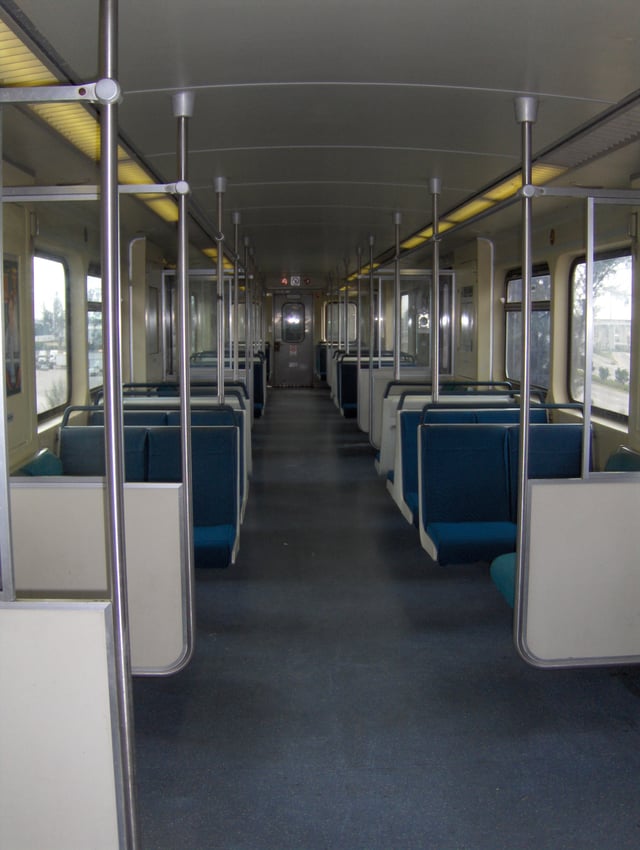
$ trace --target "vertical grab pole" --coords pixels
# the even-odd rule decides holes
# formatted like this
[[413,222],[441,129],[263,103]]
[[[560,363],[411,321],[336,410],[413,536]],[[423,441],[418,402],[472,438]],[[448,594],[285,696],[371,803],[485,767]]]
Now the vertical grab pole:
[[121,732],[121,747],[124,812],[123,836],[126,848],[133,850],[138,846],[137,835],[135,776],[135,756],[133,740],[133,716],[125,551],[124,470],[123,409],[121,391],[122,379],[120,293],[120,264],[117,153],[117,102],[120,94],[117,82],[117,53],[118,7],[117,0],[100,0],[100,68],[101,84],[118,92],[103,104],[100,123],[101,154],[100,161],[101,183],[101,255],[105,297],[103,306],[104,338],[104,399],[107,549],[111,572],[114,624],[114,643],[118,707]]
[[521,124],[522,174],[522,322],[520,427],[516,559],[516,570],[514,612],[514,635],[516,646],[522,654],[524,584],[524,552],[526,540],[527,490],[529,443],[530,377],[531,288],[532,270],[532,201],[531,190],[532,168],[532,126],[537,116],[537,99],[527,96],[515,98],[516,121]]
[[402,216],[400,212],[396,211],[393,215],[395,238],[394,277],[394,353],[393,357],[394,371],[394,380],[400,380],[401,317],[401,297],[400,274],[400,225],[402,220]]
[[378,316],[377,332],[378,346],[378,368],[382,368],[383,335],[383,292],[382,294],[383,286],[383,279],[380,275],[378,278],[378,296],[377,300]]
[[223,197],[226,188],[226,177],[216,177],[214,183],[217,208],[217,226],[218,230],[217,243],[217,400],[220,405],[224,404],[225,398],[224,380],[225,376],[225,332],[224,266]]
[[346,354],[350,354],[349,313],[349,290],[348,267],[348,260],[346,257],[344,261],[345,273],[345,284],[344,307],[344,316],[345,350]]
[[[9,455],[7,433],[8,412],[7,407],[6,384],[6,370],[3,366],[3,376],[0,388],[0,477],[1,499],[6,509],[0,512],[0,599],[7,602],[15,601],[15,584],[14,580],[10,512],[9,473]],[[2,157],[3,146],[2,141],[2,126],[3,112],[0,106],[0,259],[2,263],[2,283],[0,287],[3,297],[1,303],[5,303],[4,261],[3,214],[2,192],[3,188]],[[0,333],[0,363],[6,364],[5,335],[3,329]]]
[[357,297],[356,344],[357,367],[358,375],[361,367],[362,342],[361,325],[361,301],[362,299],[361,284],[362,250],[359,246],[356,251],[357,257]]
[[375,329],[374,279],[373,272],[373,251],[375,240],[373,235],[369,235],[368,239],[369,251],[369,437],[370,443],[372,438],[373,422],[373,407],[374,371],[373,367],[374,357]]
[[[233,380],[238,382],[239,376],[239,226],[241,219],[240,213],[237,211],[232,212],[232,221],[234,228],[234,259],[233,282],[234,293],[233,294]],[[247,381],[247,389],[250,385]]]
[[587,251],[585,304],[585,354],[584,377],[583,439],[582,452],[582,479],[588,479],[590,471],[592,382],[594,325],[593,302],[594,255],[595,247],[595,203],[593,197],[588,197],[586,203],[587,237],[586,241]]
[[343,327],[344,317],[343,312],[341,307],[340,288],[341,271],[339,265],[336,268],[336,300],[338,319],[338,350],[342,351],[345,347],[344,342],[344,325]]
[[439,399],[440,350],[439,340],[440,320],[440,300],[439,277],[440,254],[439,219],[439,208],[438,204],[441,187],[441,182],[439,178],[430,178],[430,189],[432,196],[433,240],[432,279],[431,338],[432,388],[432,400],[437,403]]
[[250,380],[253,366],[252,314],[252,300],[249,271],[248,267],[249,249],[249,237],[245,235],[243,241],[244,252],[243,256],[245,287],[245,368],[246,382],[248,387],[253,385]]
[[[185,589],[188,607],[187,628],[187,655],[191,657],[194,648],[195,624],[193,530],[191,423],[190,370],[190,299],[188,269],[188,195],[183,191],[178,197],[178,254],[176,275],[177,289],[177,320],[178,375],[180,402],[181,453],[184,511],[186,527],[186,538],[187,564]],[[177,121],[177,163],[178,181],[187,186],[188,122],[193,113],[194,92],[180,92],[173,96],[173,113]]]

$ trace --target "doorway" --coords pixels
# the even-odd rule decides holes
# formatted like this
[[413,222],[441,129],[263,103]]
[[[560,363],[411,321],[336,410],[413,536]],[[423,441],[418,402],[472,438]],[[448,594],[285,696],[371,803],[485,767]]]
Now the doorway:
[[309,387],[313,385],[313,306],[311,294],[291,291],[274,295],[273,306],[274,353],[273,372],[273,385],[279,387]]

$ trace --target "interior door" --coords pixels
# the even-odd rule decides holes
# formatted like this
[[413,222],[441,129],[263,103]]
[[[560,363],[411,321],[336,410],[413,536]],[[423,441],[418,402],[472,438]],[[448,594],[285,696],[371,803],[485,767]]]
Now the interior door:
[[274,296],[274,349],[273,380],[274,386],[287,387],[305,387],[313,385],[313,309],[311,296],[307,293],[285,292]]

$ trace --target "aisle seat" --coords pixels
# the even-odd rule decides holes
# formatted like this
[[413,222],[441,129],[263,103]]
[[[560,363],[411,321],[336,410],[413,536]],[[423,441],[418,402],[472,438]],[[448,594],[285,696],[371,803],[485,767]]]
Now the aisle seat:
[[[425,425],[419,427],[419,490],[420,498],[419,523],[421,543],[432,558],[442,564],[492,560],[503,554],[515,551],[517,507],[519,425],[480,424]],[[529,427],[529,479],[579,478],[581,474],[583,428],[581,424],[534,424]]]
[[[519,422],[520,411],[518,407],[494,406],[471,408],[463,405],[447,407],[452,402],[442,402],[437,405],[426,405],[422,411],[400,410],[397,415],[397,428],[398,438],[396,442],[393,476],[388,475],[387,487],[403,515],[411,523],[418,525],[418,442],[417,429],[420,424],[469,424],[473,423],[484,424],[496,423],[503,424]],[[530,411],[530,422],[543,423],[547,421],[547,411],[543,408],[533,407]]]
[[[239,547],[240,491],[239,429],[237,425],[194,426],[191,431],[192,451],[194,549],[196,567],[225,567],[234,562]],[[124,427],[125,479],[132,482],[180,482],[182,477],[181,435],[179,426],[161,425],[148,427],[128,426]],[[63,475],[86,476],[105,476],[104,427],[92,425],[67,425],[60,428],[60,458]]]
[[422,545],[432,558],[442,564],[492,559],[498,555],[512,550],[515,546],[516,528],[510,509],[508,465],[507,427],[498,425],[457,424],[453,425],[420,425],[418,443],[420,474],[420,536]]
[[[196,567],[225,567],[234,561],[238,546],[240,505],[239,496],[239,432],[237,426],[194,426],[192,430],[192,462],[194,551]],[[175,482],[182,480],[181,445],[180,427],[175,426],[148,428],[148,480],[155,482]]]

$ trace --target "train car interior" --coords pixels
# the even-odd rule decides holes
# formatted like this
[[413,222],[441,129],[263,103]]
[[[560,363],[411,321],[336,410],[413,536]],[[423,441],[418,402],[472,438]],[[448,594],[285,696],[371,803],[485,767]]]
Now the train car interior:
[[181,0],[0,0],[0,251],[3,261],[0,423],[0,849],[9,850],[636,850],[640,840],[640,297],[637,284],[640,195],[640,16],[633,0],[495,1],[281,0]]

